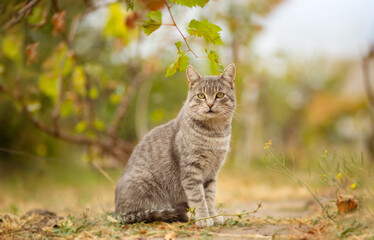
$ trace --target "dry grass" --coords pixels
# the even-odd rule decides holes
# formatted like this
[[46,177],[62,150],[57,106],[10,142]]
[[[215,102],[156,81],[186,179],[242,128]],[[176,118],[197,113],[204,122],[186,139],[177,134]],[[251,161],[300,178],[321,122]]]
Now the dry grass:
[[[177,239],[183,238],[198,239],[345,239],[374,239],[373,220],[365,213],[365,209],[360,209],[355,212],[342,215],[335,215],[334,222],[323,216],[318,206],[313,201],[308,192],[279,175],[272,176],[254,171],[240,174],[234,174],[227,171],[222,173],[219,178],[218,185],[217,205],[222,210],[229,213],[237,213],[254,210],[258,201],[262,201],[262,206],[257,213],[238,217],[233,216],[225,218],[225,225],[208,228],[198,228],[192,223],[185,224],[179,223],[155,223],[147,224],[143,223],[122,225],[107,213],[113,212],[114,186],[98,173],[83,171],[69,174],[80,178],[74,180],[69,181],[62,176],[61,178],[48,176],[31,179],[25,177],[21,182],[0,182],[0,191],[8,193],[0,195],[0,239]],[[34,208],[47,209],[57,214],[40,211],[33,214],[26,213]],[[120,172],[109,173],[114,179],[118,178]],[[337,212],[334,203],[329,203],[332,212]]]

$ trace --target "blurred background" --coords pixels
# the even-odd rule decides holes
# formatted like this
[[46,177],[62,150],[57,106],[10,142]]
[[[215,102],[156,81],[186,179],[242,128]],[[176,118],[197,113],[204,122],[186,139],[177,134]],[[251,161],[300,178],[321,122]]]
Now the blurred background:
[[[170,24],[171,20],[162,0],[136,0],[134,11],[128,10],[123,1],[8,1],[0,4],[0,141],[0,210],[18,212],[34,207],[49,207],[61,211],[91,204],[103,209],[113,209],[113,184],[118,178],[133,147],[151,129],[176,117],[187,95],[188,88],[185,73],[178,72],[173,76],[165,77],[167,67],[175,60],[177,53],[174,43],[183,40],[175,27],[164,25],[147,37],[139,25],[150,10],[161,10],[163,23]],[[233,1],[211,0],[203,7],[188,8],[174,4],[171,9],[176,22],[183,33],[191,19],[206,19],[222,28],[223,45],[207,47],[217,52],[224,66],[233,62],[237,65],[236,90],[238,104],[233,124],[231,151],[223,170],[228,180],[238,172],[244,172],[243,177],[256,176],[258,170],[265,172],[266,179],[258,178],[266,184],[276,184],[276,179],[263,164],[265,142],[272,140],[273,151],[290,161],[296,170],[307,172],[316,167],[317,159],[327,150],[338,157],[363,159],[370,164],[374,157],[374,61],[369,61],[374,55],[374,2],[370,0],[243,0]],[[190,63],[203,75],[220,74],[208,59],[190,56]],[[187,40],[194,52],[204,56],[205,42],[192,37]]]

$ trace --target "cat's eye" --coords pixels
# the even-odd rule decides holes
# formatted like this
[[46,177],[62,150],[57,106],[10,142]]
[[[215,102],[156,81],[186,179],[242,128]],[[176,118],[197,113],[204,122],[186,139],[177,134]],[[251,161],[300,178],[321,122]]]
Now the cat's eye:
[[205,95],[203,93],[199,93],[197,94],[198,98],[203,99],[205,98]]
[[221,92],[218,92],[216,95],[217,98],[222,98],[225,94]]

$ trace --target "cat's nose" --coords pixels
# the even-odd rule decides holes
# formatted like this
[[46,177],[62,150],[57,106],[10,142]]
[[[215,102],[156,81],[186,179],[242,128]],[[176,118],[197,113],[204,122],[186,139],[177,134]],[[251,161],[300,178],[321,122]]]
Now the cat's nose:
[[215,104],[206,104],[210,107],[208,108],[213,108],[211,107]]

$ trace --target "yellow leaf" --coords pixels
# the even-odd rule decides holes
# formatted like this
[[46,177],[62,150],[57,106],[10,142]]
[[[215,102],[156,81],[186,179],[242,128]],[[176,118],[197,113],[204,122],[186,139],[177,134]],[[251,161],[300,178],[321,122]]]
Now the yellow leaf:
[[126,21],[125,20],[127,15],[129,15],[129,14],[121,4],[117,3],[113,4],[112,3],[110,7],[109,8],[109,16],[105,27],[104,28],[103,32],[104,36],[111,37],[115,37],[119,38],[123,40],[122,44],[126,45],[127,44],[132,40],[136,38],[138,30],[135,28],[130,29],[125,25]]
[[99,93],[97,89],[98,88],[91,88],[89,92],[89,95],[91,99],[96,99],[98,97]]
[[47,149],[46,145],[42,144],[37,144],[35,149],[37,154],[37,155],[42,156],[46,156],[47,154]]
[[112,93],[109,98],[109,101],[113,104],[117,104],[121,101],[121,97],[120,95],[116,93]]
[[75,131],[78,133],[80,133],[84,131],[87,127],[87,123],[84,121],[82,121],[78,123],[75,127]]
[[78,93],[83,96],[85,96],[86,92],[85,89],[86,79],[83,68],[84,67],[78,66],[74,68],[72,76],[72,79],[74,90]]
[[38,86],[41,92],[45,94],[45,95],[49,97],[54,101],[56,101],[57,97],[57,76],[52,72],[47,72],[40,75],[38,81]]
[[342,173],[339,173],[336,178],[339,179],[343,178],[342,177]]
[[21,54],[20,50],[21,48],[21,39],[13,35],[5,35],[2,40],[1,47],[2,51],[6,57],[7,57],[15,61],[16,61],[20,60]]

